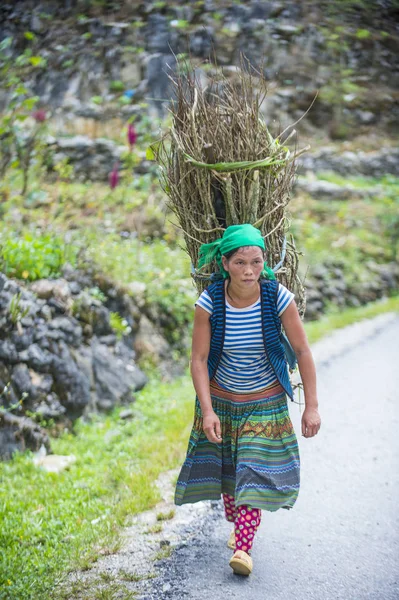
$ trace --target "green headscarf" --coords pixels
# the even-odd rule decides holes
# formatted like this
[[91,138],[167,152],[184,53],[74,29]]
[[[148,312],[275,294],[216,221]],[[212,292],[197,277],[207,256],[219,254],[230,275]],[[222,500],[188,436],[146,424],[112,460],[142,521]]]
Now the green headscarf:
[[[265,243],[260,231],[256,228],[249,224],[229,226],[224,232],[223,236],[211,243],[200,245],[198,267],[200,269],[215,259],[224,278],[228,278],[228,272],[224,269],[222,261],[222,256],[233,250],[246,246],[256,246],[265,251]],[[261,276],[270,279],[276,279],[273,270],[267,266],[266,261]]]

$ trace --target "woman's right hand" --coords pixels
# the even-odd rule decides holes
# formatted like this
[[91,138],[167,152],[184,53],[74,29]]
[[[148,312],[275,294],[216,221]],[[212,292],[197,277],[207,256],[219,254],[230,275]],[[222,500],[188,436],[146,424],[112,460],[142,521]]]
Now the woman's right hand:
[[221,432],[221,428],[220,421],[218,417],[214,411],[213,411],[203,416],[203,430],[207,438],[210,442],[217,443],[221,443],[222,439]]

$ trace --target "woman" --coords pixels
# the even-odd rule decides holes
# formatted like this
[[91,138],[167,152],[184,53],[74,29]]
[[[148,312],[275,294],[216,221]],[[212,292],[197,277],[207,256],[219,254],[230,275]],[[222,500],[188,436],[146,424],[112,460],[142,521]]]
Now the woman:
[[186,457],[176,485],[175,500],[176,505],[223,497],[226,519],[235,525],[227,545],[235,551],[229,563],[235,573],[249,575],[252,570],[251,550],[255,533],[260,523],[262,509],[269,511],[293,507],[298,495],[300,462],[297,440],[288,412],[287,397],[293,398],[284,351],[280,338],[281,324],[296,354],[305,394],[305,408],[302,418],[302,435],[307,438],[313,437],[320,430],[314,362],[292,293],[276,281],[273,272],[264,261],[265,244],[260,231],[249,224],[229,226],[221,239],[200,248],[199,268],[216,259],[224,279],[211,284],[201,295],[196,303],[192,344],[191,372],[196,393],[195,416]]

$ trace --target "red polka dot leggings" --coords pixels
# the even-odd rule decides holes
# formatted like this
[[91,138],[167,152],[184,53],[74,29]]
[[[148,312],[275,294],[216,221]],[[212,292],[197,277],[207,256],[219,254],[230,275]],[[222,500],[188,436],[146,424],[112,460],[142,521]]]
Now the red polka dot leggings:
[[250,554],[255,534],[261,522],[261,510],[256,508],[251,508],[250,506],[246,505],[235,506],[235,501],[233,496],[226,494],[222,494],[224,505],[226,520],[235,524],[235,530],[236,550],[242,550]]

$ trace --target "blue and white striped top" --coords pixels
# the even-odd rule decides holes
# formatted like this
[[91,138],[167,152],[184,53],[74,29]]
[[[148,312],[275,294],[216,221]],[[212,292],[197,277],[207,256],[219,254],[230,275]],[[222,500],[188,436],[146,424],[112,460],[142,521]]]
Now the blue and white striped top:
[[[221,388],[237,393],[245,393],[258,391],[277,381],[270,363],[267,358],[264,348],[262,333],[261,316],[261,303],[260,298],[253,304],[242,309],[231,307],[226,298],[226,319],[225,336],[223,350],[217,371],[214,378]],[[279,317],[292,301],[295,296],[284,286],[279,283],[277,299],[277,310]],[[201,307],[211,315],[213,311],[213,304],[210,296],[205,289],[194,305]]]

